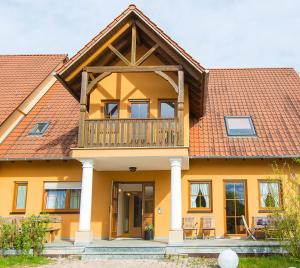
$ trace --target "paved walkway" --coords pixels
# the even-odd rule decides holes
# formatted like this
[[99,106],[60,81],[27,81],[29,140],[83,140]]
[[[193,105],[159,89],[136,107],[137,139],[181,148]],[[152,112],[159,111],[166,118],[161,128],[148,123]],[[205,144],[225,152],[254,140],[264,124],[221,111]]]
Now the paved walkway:
[[86,261],[65,259],[56,259],[55,263],[42,266],[40,268],[62,268],[60,267],[69,268],[91,268],[95,267],[108,268],[177,268],[196,267],[203,268],[214,267],[218,267],[215,259],[190,258],[179,258],[171,260],[102,260]]

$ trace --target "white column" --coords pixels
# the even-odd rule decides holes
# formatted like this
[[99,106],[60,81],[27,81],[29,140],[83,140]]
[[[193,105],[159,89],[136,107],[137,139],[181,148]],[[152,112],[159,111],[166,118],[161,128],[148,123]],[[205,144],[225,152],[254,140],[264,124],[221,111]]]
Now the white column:
[[91,218],[92,200],[92,196],[93,174],[93,160],[89,159],[85,159],[81,161],[82,163],[82,187],[81,192],[80,211],[79,230],[76,234],[75,243],[79,244],[83,244],[91,242],[92,238],[91,225]]
[[183,241],[182,222],[182,205],[181,182],[181,168],[182,160],[179,158],[172,158],[174,159],[170,159],[171,173],[171,223],[169,235],[169,243],[178,243]]

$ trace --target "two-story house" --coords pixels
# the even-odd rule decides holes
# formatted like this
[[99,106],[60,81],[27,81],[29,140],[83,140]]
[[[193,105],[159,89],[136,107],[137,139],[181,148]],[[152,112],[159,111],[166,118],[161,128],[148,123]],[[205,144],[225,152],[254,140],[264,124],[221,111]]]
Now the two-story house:
[[[272,163],[300,156],[300,78],[293,68],[263,68],[207,69],[201,65],[138,9],[131,4],[126,10],[69,60],[63,55],[34,55],[0,56],[1,99],[0,116],[0,216],[47,213],[62,216],[59,234],[60,238],[73,239],[78,243],[89,243],[93,238],[110,239],[125,237],[142,238],[145,226],[153,224],[155,239],[168,239],[171,244],[183,241],[182,217],[189,214],[195,217],[201,230],[201,218],[208,216],[214,219],[217,237],[246,236],[242,218],[243,214],[250,225],[254,216],[268,214],[267,196],[271,194],[274,200],[273,207],[281,207],[282,191],[280,181],[267,180],[273,176]],[[295,173],[300,171],[295,165]]]

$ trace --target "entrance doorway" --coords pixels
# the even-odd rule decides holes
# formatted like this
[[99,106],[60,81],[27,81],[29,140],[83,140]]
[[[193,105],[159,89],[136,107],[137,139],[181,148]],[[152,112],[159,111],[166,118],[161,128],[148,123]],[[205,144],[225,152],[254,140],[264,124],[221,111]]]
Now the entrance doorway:
[[244,235],[246,232],[242,219],[243,214],[247,220],[247,215],[246,192],[246,185],[245,181],[227,181],[224,183],[225,193],[225,219],[226,235]]
[[143,232],[145,225],[154,224],[154,183],[146,182],[148,183],[130,182],[113,182],[112,187],[111,199],[110,214],[110,239],[114,239],[118,237],[131,238],[143,238]]

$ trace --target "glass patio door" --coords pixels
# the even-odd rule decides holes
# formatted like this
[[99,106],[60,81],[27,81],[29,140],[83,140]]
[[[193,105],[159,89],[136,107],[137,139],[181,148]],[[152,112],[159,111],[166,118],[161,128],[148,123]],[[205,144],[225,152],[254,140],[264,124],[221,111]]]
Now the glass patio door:
[[247,220],[246,196],[246,185],[244,181],[231,181],[229,182],[225,182],[225,216],[226,230],[226,234],[229,235],[245,234],[246,232],[241,216],[244,215]]

